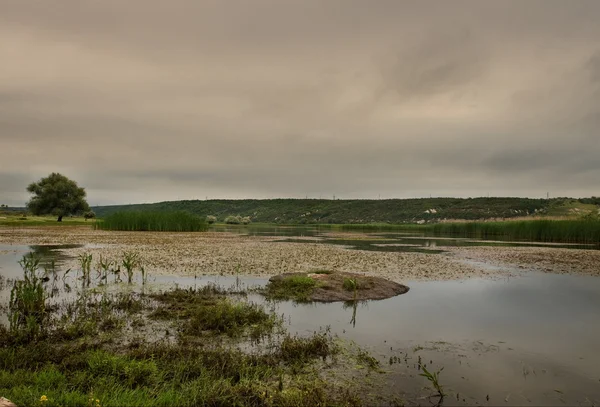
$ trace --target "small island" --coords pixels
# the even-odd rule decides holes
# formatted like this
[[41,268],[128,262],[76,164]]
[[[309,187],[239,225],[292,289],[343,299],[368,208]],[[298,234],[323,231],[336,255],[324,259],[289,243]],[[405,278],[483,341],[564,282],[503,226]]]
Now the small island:
[[268,284],[262,292],[268,299],[281,300],[293,300],[299,302],[325,302],[348,301],[381,300],[408,292],[409,287],[380,277],[368,276],[347,272],[337,272],[326,270],[318,270],[313,272],[299,273],[285,273],[271,277]]

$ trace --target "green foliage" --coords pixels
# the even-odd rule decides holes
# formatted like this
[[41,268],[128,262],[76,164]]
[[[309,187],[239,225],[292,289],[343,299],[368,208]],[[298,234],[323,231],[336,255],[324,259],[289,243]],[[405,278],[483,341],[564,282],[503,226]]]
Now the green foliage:
[[183,211],[171,212],[121,211],[107,216],[103,221],[96,224],[96,228],[106,230],[139,231],[158,231],[187,232],[206,231],[208,227],[207,223],[201,217]]
[[[123,252],[122,264],[126,271],[128,278],[128,284],[133,284],[133,279],[134,269],[140,265],[139,253],[130,251]],[[145,278],[145,269],[142,274],[144,280]]]
[[45,215],[50,214],[56,216],[60,222],[64,216],[81,213],[89,210],[89,205],[85,199],[86,193],[83,188],[78,187],[77,183],[58,173],[53,173],[46,177],[35,183],[31,183],[26,190],[34,195],[27,204],[28,209],[35,215]]
[[[422,199],[342,200],[318,199],[226,200],[192,200],[133,205],[94,207],[98,216],[102,217],[114,212],[123,210],[146,211],[166,211],[183,210],[203,216],[212,215],[224,220],[231,214],[239,214],[240,218],[250,217],[253,223],[306,224],[391,224],[414,223],[420,220],[435,222],[444,219],[455,219],[476,220],[494,218],[506,218],[527,216],[536,213],[543,214],[553,200],[520,198],[475,198],[471,199],[453,198],[428,198]],[[430,209],[436,209],[433,214]]]
[[443,366],[438,372],[429,372],[424,365],[420,364],[419,365],[423,372],[418,375],[424,377],[431,383],[438,394],[436,395],[440,397],[440,402],[445,396],[445,392],[444,394],[443,388],[439,381],[439,375],[443,369]]
[[99,377],[112,377],[124,383],[127,388],[134,388],[152,385],[158,381],[158,369],[154,361],[150,360],[134,360],[126,357],[114,355],[101,350],[90,353],[87,358],[89,368],[88,370],[91,375]]
[[88,226],[91,225],[82,218],[77,218],[65,217],[61,222],[57,222],[57,218],[46,216],[24,216],[14,212],[5,215],[0,217],[0,226],[19,227],[37,227],[41,226],[48,227],[59,227],[82,226]]
[[301,276],[296,275],[292,276],[284,276],[283,278],[270,281],[265,288],[264,294],[267,298],[277,300],[294,300],[300,302],[310,301],[309,300],[317,284],[316,280],[307,276]]
[[241,224],[246,225],[251,223],[251,218],[248,216],[243,217],[239,215],[233,216],[235,215],[230,215],[225,218],[225,223],[228,224]]
[[108,284],[108,275],[112,273],[114,268],[116,267],[116,262],[111,260],[106,259],[101,256],[97,264],[97,268],[100,280],[100,284],[104,284],[104,285]]
[[[267,334],[282,326],[276,316],[266,313],[262,307],[228,299],[226,291],[215,286],[208,286],[196,289],[177,289],[151,296],[157,301],[166,304],[171,312],[159,325],[180,328],[180,333],[201,334],[201,339],[180,334],[168,340],[156,340],[157,333],[149,326],[143,333],[153,333],[132,338],[128,327],[139,327],[150,321],[143,319],[150,304],[142,300],[148,296],[132,293],[98,294],[85,290],[78,292],[77,298],[69,299],[53,317],[43,320],[48,326],[44,337],[33,337],[26,341],[18,341],[0,324],[0,393],[20,405],[111,407],[124,405],[159,406],[230,405],[256,407],[292,406],[301,407],[320,405],[358,406],[363,404],[351,387],[321,378],[318,369],[306,368],[314,361],[338,354],[338,346],[329,334],[319,333],[307,338],[284,336],[281,341],[277,339],[259,352],[244,351],[237,345],[246,343],[224,338],[219,334],[252,339],[257,338],[256,332]],[[23,259],[23,266],[28,272],[38,270],[36,259]],[[100,270],[109,270],[113,263],[100,258]],[[53,313],[55,309],[44,309],[45,314]]]
[[280,349],[280,353],[283,360],[289,363],[305,362],[310,359],[316,358],[320,358],[324,359],[339,352],[339,348],[333,344],[326,332],[315,333],[312,337],[302,337],[286,335],[281,343]]
[[240,224],[241,222],[241,218],[240,216],[236,216],[230,215],[231,216],[227,216],[224,221],[225,221],[226,224]]
[[579,198],[578,201],[584,204],[592,204],[598,206],[600,206],[600,197],[593,196],[589,198]]
[[208,224],[213,224],[217,221],[217,217],[212,215],[208,215],[207,217],[206,215],[206,220]]
[[9,314],[10,332],[14,339],[27,341],[35,338],[44,331],[47,317],[46,306],[47,294],[43,285],[43,276],[39,275],[38,270],[39,270],[40,258],[32,254],[26,254],[19,262],[24,272],[24,279],[15,281],[11,293],[9,305]]
[[223,298],[210,305],[206,304],[195,309],[191,312],[191,317],[184,327],[183,332],[188,335],[201,335],[208,332],[219,334],[223,333],[229,336],[238,336],[243,333],[246,328],[260,326],[260,331],[265,332],[269,332],[275,324],[275,319],[264,311],[263,307],[259,305],[242,302],[234,302]]
[[356,279],[346,278],[344,278],[343,283],[343,288],[347,291],[354,291],[358,290],[358,283]]
[[83,253],[78,256],[82,274],[83,285],[89,287],[91,280],[91,272],[92,258],[92,254]]
[[85,220],[89,219],[93,219],[96,218],[96,215],[94,211],[90,210],[84,213],[84,218]]

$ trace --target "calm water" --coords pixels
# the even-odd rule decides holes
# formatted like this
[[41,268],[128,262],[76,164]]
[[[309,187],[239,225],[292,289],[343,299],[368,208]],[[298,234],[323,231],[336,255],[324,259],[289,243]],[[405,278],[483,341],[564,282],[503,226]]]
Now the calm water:
[[[436,282],[404,282],[411,288],[407,294],[385,300],[364,302],[353,307],[340,303],[299,305],[292,302],[280,302],[275,305],[276,313],[283,314],[290,332],[306,335],[327,327],[344,339],[352,340],[371,351],[389,372],[385,377],[387,385],[374,391],[402,394],[427,406],[430,402],[422,397],[432,393],[424,388],[427,384],[416,367],[420,356],[430,371],[444,368],[439,379],[450,394],[445,401],[445,405],[465,404],[502,405],[600,405],[600,278],[592,277],[524,272],[518,277],[496,280],[470,279],[466,281]],[[150,281],[153,287],[163,287],[175,284],[182,286],[214,283],[227,287],[236,284],[236,278],[212,276],[195,279],[191,277],[153,276]],[[21,270],[17,263],[21,256],[32,249],[26,246],[0,246],[0,275],[10,278],[19,277]],[[242,278],[241,285],[253,286],[266,284],[266,279]],[[0,301],[5,305],[8,300],[6,286],[0,293]],[[250,294],[248,300],[263,302],[262,296]],[[51,256],[54,250],[45,254]]]
[[[391,232],[383,230],[379,231],[371,231],[364,233],[359,230],[355,231],[339,231],[328,227],[310,226],[276,226],[248,225],[244,226],[230,225],[211,226],[212,231],[233,233],[251,236],[273,236],[280,237],[281,241],[299,243],[316,243],[342,245],[351,249],[362,250],[392,252],[420,252],[433,254],[443,252],[445,247],[470,246],[538,247],[549,247],[600,250],[600,245],[589,244],[585,245],[569,244],[547,244],[536,242],[521,241],[521,242],[497,240],[488,240],[468,238],[454,238],[446,236],[425,236],[424,232],[407,231]],[[348,234],[349,238],[342,238],[343,234]],[[301,239],[309,237],[313,239]]]

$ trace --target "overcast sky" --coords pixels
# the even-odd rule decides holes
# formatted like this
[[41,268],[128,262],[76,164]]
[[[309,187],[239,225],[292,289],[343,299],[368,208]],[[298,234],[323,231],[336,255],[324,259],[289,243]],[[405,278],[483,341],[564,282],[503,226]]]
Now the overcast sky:
[[26,185],[52,172],[61,172],[87,189],[89,204],[134,203],[184,199],[304,197],[391,198],[442,196],[583,196],[600,195],[600,1],[529,1],[269,0],[52,0],[2,0],[0,7],[0,203],[21,206],[27,201]]

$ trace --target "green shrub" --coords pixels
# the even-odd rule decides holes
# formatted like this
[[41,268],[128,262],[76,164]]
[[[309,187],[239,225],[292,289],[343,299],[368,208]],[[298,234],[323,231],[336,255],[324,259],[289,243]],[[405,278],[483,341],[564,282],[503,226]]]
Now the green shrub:
[[238,215],[236,216],[232,215],[225,217],[225,223],[228,224],[241,224],[242,222],[242,217]]

